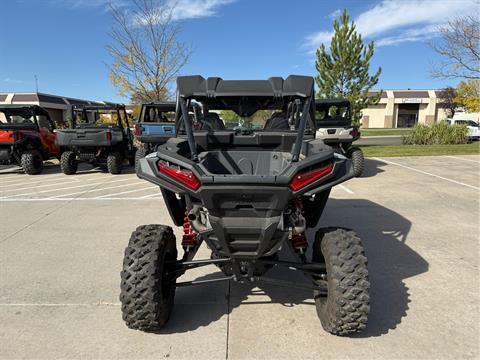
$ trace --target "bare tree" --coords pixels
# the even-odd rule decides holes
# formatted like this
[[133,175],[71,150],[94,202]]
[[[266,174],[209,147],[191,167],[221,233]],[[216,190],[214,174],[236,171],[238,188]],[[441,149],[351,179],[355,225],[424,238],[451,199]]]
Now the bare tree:
[[161,101],[169,97],[169,86],[176,77],[181,69],[187,63],[191,50],[177,38],[181,27],[172,18],[174,9],[163,0],[131,0],[132,8],[126,8],[109,3],[109,7],[113,20],[113,26],[111,32],[112,44],[106,47],[112,58],[112,63],[108,65],[110,72],[109,76],[112,83],[118,89],[121,96],[127,96],[136,102]]
[[443,57],[442,61],[432,72],[432,76],[442,78],[480,79],[480,18],[474,15],[459,17],[438,28],[440,38],[438,42],[431,43],[433,50]]

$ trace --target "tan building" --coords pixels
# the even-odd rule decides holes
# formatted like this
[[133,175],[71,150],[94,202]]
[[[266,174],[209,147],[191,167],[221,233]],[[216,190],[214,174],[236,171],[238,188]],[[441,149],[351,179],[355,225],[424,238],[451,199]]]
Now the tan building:
[[71,117],[71,105],[100,105],[104,103],[92,101],[59,96],[40,93],[0,93],[0,104],[29,104],[38,105],[46,109],[49,113],[53,121],[54,121],[58,124],[64,122]]
[[[438,103],[438,90],[384,90],[381,95],[381,98],[378,104],[363,110],[362,128],[400,128],[411,127],[417,123],[431,124],[446,119],[448,114]],[[379,93],[377,92],[371,92],[372,97]]]

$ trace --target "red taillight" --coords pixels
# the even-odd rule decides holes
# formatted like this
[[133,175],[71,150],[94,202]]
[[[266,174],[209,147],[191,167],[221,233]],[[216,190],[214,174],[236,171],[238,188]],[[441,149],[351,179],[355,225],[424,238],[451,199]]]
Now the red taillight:
[[200,186],[200,183],[196,176],[190,171],[186,170],[182,170],[178,168],[171,167],[167,165],[163,161],[158,162],[158,167],[159,171],[178,181],[193,190],[197,190]]
[[294,178],[290,181],[289,186],[294,192],[317,180],[331,173],[334,165],[330,164],[321,168],[308,171],[295,175]]
[[110,131],[107,131],[106,134],[106,139],[107,141],[111,141],[112,137],[112,135]]
[[134,132],[135,136],[139,136],[141,132],[141,125],[138,123],[137,122],[134,126]]

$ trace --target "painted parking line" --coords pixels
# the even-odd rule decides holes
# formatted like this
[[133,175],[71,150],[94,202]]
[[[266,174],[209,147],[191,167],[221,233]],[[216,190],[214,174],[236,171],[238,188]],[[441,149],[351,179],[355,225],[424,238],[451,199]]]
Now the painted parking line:
[[337,186],[341,187],[340,188],[349,194],[354,194],[354,192],[350,189],[344,185],[342,184],[341,184]]
[[31,175],[27,175],[23,173],[18,173],[17,175],[5,177],[0,175],[0,180],[2,184],[7,183],[13,182],[20,178],[24,179],[27,178],[39,178],[43,179],[48,177],[48,178],[60,176],[64,176],[64,174],[63,173],[53,174],[47,174]]
[[101,198],[97,197],[87,198],[82,198],[78,197],[76,198],[28,198],[6,199],[0,199],[0,203],[15,202],[15,203],[22,202],[66,202],[87,201],[158,201],[157,197],[148,198],[140,197],[123,197]]
[[94,183],[85,184],[54,189],[44,190],[36,192],[25,193],[21,194],[17,194],[1,197],[0,198],[1,199],[12,198],[18,196],[23,196],[36,195],[44,193],[53,192],[55,191],[66,190],[85,187],[104,184],[107,185],[116,182],[125,181],[129,181],[133,179],[129,178],[124,178],[126,179],[122,179],[110,181],[105,181],[105,178],[103,181]]
[[41,188],[54,186],[61,185],[78,184],[80,180],[75,180],[72,178],[61,182],[49,184],[43,184],[41,183],[27,187],[14,188],[4,189],[0,189],[0,193],[2,194],[8,192],[12,192],[25,190]]
[[[137,182],[120,185],[109,187],[96,188],[89,190],[85,190],[72,193],[58,195],[54,196],[50,196],[50,198],[58,198],[75,195],[80,194],[84,195],[90,193],[90,192],[106,190],[111,189],[128,186],[132,186],[138,184],[144,183],[144,181],[137,181]],[[123,180],[116,180],[118,181],[114,181],[107,183],[106,184],[106,185],[110,184],[114,182],[119,182]],[[131,179],[125,179],[122,181],[129,180],[133,180]]]
[[480,190],[480,187],[475,186],[461,182],[448,178],[434,174],[421,170],[408,166],[391,161],[380,158],[372,158],[375,160],[389,164],[397,166],[416,172],[433,177],[437,178],[466,187],[477,190]]
[[153,189],[152,186],[148,186],[148,187],[141,188],[123,192],[112,194],[103,195],[95,198],[98,199],[112,197],[116,197],[117,195],[121,195],[131,193],[145,190],[149,190]]
[[473,162],[479,164],[480,164],[480,161],[470,159],[462,158],[463,157],[449,156],[445,155],[444,157],[450,158],[458,160],[461,160],[469,162]]

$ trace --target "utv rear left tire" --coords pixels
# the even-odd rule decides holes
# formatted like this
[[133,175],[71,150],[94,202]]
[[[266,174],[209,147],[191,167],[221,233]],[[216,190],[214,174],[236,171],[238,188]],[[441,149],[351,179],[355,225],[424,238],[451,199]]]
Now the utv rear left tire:
[[362,150],[359,148],[356,147],[352,148],[350,152],[350,156],[352,160],[354,172],[354,176],[356,177],[360,177],[363,173],[364,167],[364,156]]
[[352,231],[344,229],[330,228],[324,228],[317,232],[313,248],[312,262],[325,262],[326,269],[327,294],[315,294],[316,309],[323,328],[328,332],[335,335],[349,335],[363,330],[366,326],[370,307],[369,302],[369,291],[370,285],[368,277],[367,261],[360,238]]
[[177,257],[176,241],[172,228],[168,226],[158,225],[145,225],[137,228],[132,234],[127,249],[126,247],[121,276],[121,290],[120,297],[123,319],[129,328],[147,331],[154,331],[163,327],[167,322],[173,309],[176,277],[168,274],[168,262],[174,262]]
[[78,168],[78,163],[76,159],[76,155],[74,152],[70,151],[66,151],[62,153],[60,160],[60,166],[63,173],[67,175],[72,175],[76,173]]
[[110,174],[120,174],[122,170],[122,167],[123,159],[121,154],[117,152],[113,152],[108,155],[107,160],[107,168]]
[[23,169],[26,174],[31,175],[35,175],[41,173],[43,169],[43,160],[42,156],[40,152],[36,150],[30,150],[24,152],[21,156],[21,164]]

